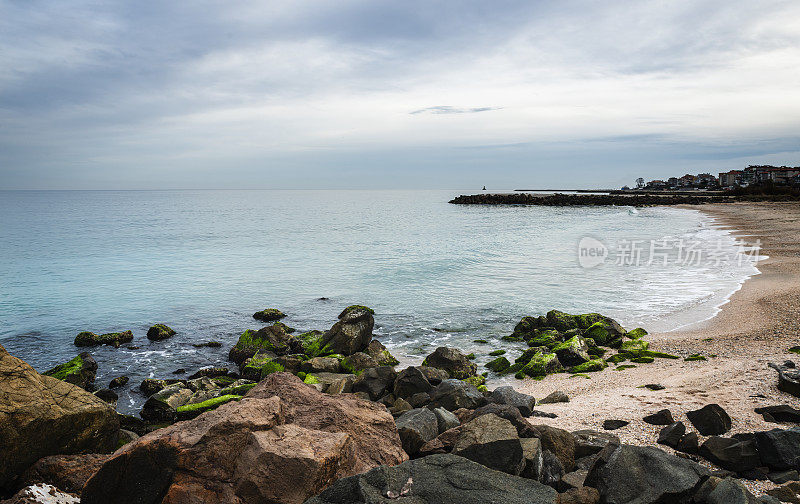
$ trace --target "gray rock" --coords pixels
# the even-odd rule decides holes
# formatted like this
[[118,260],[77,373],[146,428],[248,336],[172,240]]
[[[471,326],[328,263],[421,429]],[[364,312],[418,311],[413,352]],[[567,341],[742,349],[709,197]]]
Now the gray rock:
[[657,443],[676,448],[683,437],[686,430],[685,425],[681,422],[677,422],[665,427],[660,431]]
[[372,339],[372,332],[374,325],[374,318],[371,310],[358,306],[352,306],[345,309],[339,316],[339,320],[320,338],[320,348],[327,346],[330,351],[347,356],[359,352],[365,351]]
[[544,484],[554,488],[558,487],[561,479],[565,472],[563,465],[557,456],[549,450],[544,450],[542,453],[542,469],[539,477],[539,481]]
[[657,504],[661,503],[678,504],[688,504],[692,500],[692,495],[702,480],[710,476],[709,470],[692,461],[668,454],[655,447],[641,447],[626,445],[617,446],[609,445],[600,455],[586,477],[586,485],[596,488],[600,493],[602,502],[609,504]]
[[611,419],[603,421],[603,426],[604,430],[616,430],[621,428],[627,426],[630,422],[624,420]]
[[693,432],[689,432],[682,437],[675,448],[678,451],[683,453],[695,455],[699,452],[699,441],[697,433]]
[[584,486],[585,479],[588,474],[588,470],[579,470],[564,474],[561,478],[559,488],[560,491],[563,492],[573,488],[579,488]]
[[501,418],[496,415],[491,414],[481,416],[463,425],[459,436],[453,448],[453,454],[467,458],[490,468],[515,475],[519,475],[524,466],[523,449],[515,427],[508,420]]
[[690,411],[686,413],[687,417],[700,434],[706,436],[723,434],[729,431],[731,427],[731,419],[722,407],[717,404],[709,404],[698,410]]
[[791,481],[796,481],[800,479],[800,474],[797,470],[791,469],[792,470],[777,471],[769,473],[768,477],[771,482],[778,484],[782,484],[787,483]]
[[546,425],[537,425],[533,428],[538,432],[538,436],[542,443],[543,450],[550,451],[559,458],[565,472],[570,472],[574,470],[574,465],[576,445],[574,436],[569,431]]
[[416,455],[421,447],[424,443],[433,439],[439,434],[437,416],[430,410],[426,408],[418,408],[406,412],[399,416],[395,421],[404,450],[411,456]]
[[[712,490],[706,494],[701,502],[705,504],[757,504],[758,500],[749,492],[739,480],[728,476],[727,478],[711,483],[714,478],[710,478],[705,484],[714,485]],[[702,489],[697,492],[700,493]]]
[[741,440],[733,438],[726,438],[715,436],[711,436],[700,446],[699,454],[708,460],[725,469],[735,472],[742,472],[750,470],[760,466],[761,462],[756,444],[753,440]]
[[461,423],[457,417],[453,413],[449,411],[444,408],[439,407],[432,410],[436,416],[438,424],[438,432],[441,433],[452,428],[459,426]]
[[759,408],[755,408],[755,412],[762,415],[765,421],[776,423],[784,422],[795,423],[800,423],[800,410],[794,408],[788,405],[779,405],[775,406],[771,406]]
[[341,370],[341,365],[338,359],[330,357],[315,357],[303,362],[301,365],[301,371],[308,373],[316,373],[320,372],[335,373],[339,373]]
[[412,366],[403,370],[398,374],[394,384],[393,392],[396,397],[401,397],[408,398],[418,393],[429,393],[433,388],[432,386],[420,369]]
[[762,463],[773,470],[779,470],[796,469],[800,468],[800,428],[794,427],[787,430],[775,429],[768,431],[755,433],[754,440],[756,444]]
[[770,362],[768,366],[778,371],[778,389],[788,393],[796,397],[800,397],[800,370],[797,369],[792,361],[788,361],[781,365]]
[[472,362],[462,353],[456,349],[445,347],[439,347],[423,361],[423,366],[428,366],[440,369],[446,371],[451,378],[464,379],[477,374],[477,365]]
[[393,467],[381,466],[366,473],[338,480],[318,496],[307,500],[304,504],[380,504],[392,502],[395,497],[401,495],[404,487],[409,488],[409,504],[470,504],[500,503],[505,504],[557,504],[558,496],[555,490],[530,479],[520,478],[492,470],[464,458],[449,454],[440,454],[409,461]]
[[538,481],[541,477],[543,466],[543,452],[541,446],[541,441],[537,438],[520,438],[520,442],[523,450],[524,466],[520,476],[527,478],[533,479]]
[[176,418],[177,412],[177,408],[185,404],[193,395],[192,391],[181,383],[175,383],[164,388],[149,397],[143,406],[140,416],[144,419],[153,422],[173,422]]
[[564,403],[569,402],[569,398],[567,394],[561,391],[555,391],[550,394],[544,398],[539,401],[539,404],[545,404]]
[[393,367],[387,366],[382,366],[375,368],[370,368],[363,371],[357,378],[353,384],[352,388],[353,392],[366,392],[372,400],[379,400],[387,391],[391,391],[397,374]]
[[575,441],[575,445],[574,458],[576,459],[597,454],[604,448],[610,444],[620,445],[620,441],[619,437],[610,433],[591,430],[580,430],[572,433]]
[[511,422],[516,427],[519,437],[535,437],[539,436],[539,432],[534,429],[528,421],[523,418],[518,408],[508,405],[491,403],[476,409],[464,417],[459,417],[464,424],[480,416],[488,414],[494,414]]
[[663,409],[653,414],[643,417],[643,421],[649,424],[654,425],[669,425],[675,422],[671,413],[668,409]]
[[492,391],[489,401],[498,404],[504,404],[516,407],[520,412],[523,417],[530,417],[533,411],[536,403],[535,397],[516,391],[512,386],[501,386]]
[[454,411],[461,408],[474,409],[486,403],[485,397],[479,392],[475,386],[457,379],[448,379],[441,382],[431,393],[431,404],[435,407],[443,407],[449,411]]
[[415,408],[422,407],[430,403],[431,398],[429,393],[418,393],[413,395],[407,399],[410,404]]

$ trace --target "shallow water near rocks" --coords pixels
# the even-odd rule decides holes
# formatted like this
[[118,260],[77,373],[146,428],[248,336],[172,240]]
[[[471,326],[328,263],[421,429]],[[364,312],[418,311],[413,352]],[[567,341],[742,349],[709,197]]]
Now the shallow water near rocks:
[[[489,360],[488,351],[507,348],[512,361],[521,345],[500,341],[523,315],[538,315],[554,308],[570,312],[600,312],[617,318],[626,327],[644,326],[649,331],[669,330],[713,316],[720,304],[757,270],[751,261],[715,261],[721,255],[732,258],[743,253],[733,236],[699,212],[672,208],[566,208],[507,206],[461,206],[446,203],[462,191],[35,191],[0,193],[0,314],[0,344],[41,371],[72,358],[80,351],[71,342],[83,329],[99,333],[131,329],[138,349],[91,348],[99,366],[97,385],[104,388],[115,375],[129,375],[132,381],[120,391],[119,411],[137,411],[145,399],[136,389],[144,377],[170,377],[172,371],[227,363],[227,352],[243,330],[263,326],[252,318],[254,311],[276,306],[289,315],[283,322],[300,330],[329,328],[345,305],[364,304],[376,309],[376,336],[405,364],[417,364],[437,346],[448,345],[476,354],[479,365]],[[647,265],[651,240],[681,240],[706,253],[699,264],[680,262],[677,249],[658,248],[659,260]],[[588,269],[579,263],[578,245],[586,236],[601,242],[610,253],[604,264]],[[166,341],[148,342],[145,331],[158,321],[169,325],[179,333]],[[635,265],[624,252],[630,241],[640,241],[642,259]],[[210,340],[223,342],[222,348],[195,348],[190,345]]]

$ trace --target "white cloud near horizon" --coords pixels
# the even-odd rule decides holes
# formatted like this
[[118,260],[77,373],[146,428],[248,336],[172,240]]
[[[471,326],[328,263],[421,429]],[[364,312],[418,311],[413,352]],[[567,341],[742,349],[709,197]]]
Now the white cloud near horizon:
[[468,187],[487,184],[508,187],[546,185],[619,186],[637,175],[659,177],[687,171],[717,171],[751,162],[800,163],[800,3],[789,1],[657,1],[473,2],[227,2],[157,3],[29,2],[0,0],[0,188],[349,187]]

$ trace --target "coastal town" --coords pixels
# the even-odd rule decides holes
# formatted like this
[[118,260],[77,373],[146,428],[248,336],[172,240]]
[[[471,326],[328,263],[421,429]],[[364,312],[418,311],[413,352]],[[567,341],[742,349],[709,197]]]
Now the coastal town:
[[709,173],[701,173],[697,175],[687,174],[680,177],[671,177],[666,180],[653,180],[645,182],[643,178],[637,179],[635,187],[624,186],[621,190],[730,190],[741,187],[772,185],[789,186],[800,186],[800,167],[761,165],[750,165],[741,170],[732,170],[720,173],[717,177]]

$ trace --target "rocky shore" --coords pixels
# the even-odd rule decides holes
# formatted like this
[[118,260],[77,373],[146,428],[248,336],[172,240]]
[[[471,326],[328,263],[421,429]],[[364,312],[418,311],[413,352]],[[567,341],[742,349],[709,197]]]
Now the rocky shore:
[[668,205],[702,205],[716,203],[797,201],[795,197],[781,194],[771,195],[731,195],[699,192],[695,194],[656,194],[652,193],[636,194],[627,193],[623,194],[567,194],[563,193],[545,194],[517,192],[513,193],[486,193],[470,195],[461,195],[448,202],[452,204],[507,205],[566,206],[633,206],[640,207]]
[[[800,497],[800,427],[791,427],[729,435],[733,421],[724,408],[712,402],[688,413],[688,426],[666,409],[634,419],[608,416],[600,429],[567,429],[559,426],[559,416],[542,410],[542,406],[571,400],[565,393],[554,393],[538,400],[507,385],[490,390],[484,382],[490,374],[514,376],[525,384],[560,375],[581,379],[633,366],[647,367],[660,360],[693,362],[697,360],[650,349],[645,329],[627,330],[614,320],[597,313],[575,315],[553,310],[544,315],[523,317],[505,339],[527,347],[511,359],[504,350],[493,351],[485,372],[457,348],[439,347],[419,365],[396,370],[397,361],[372,334],[376,314],[365,305],[346,307],[329,330],[299,332],[278,321],[283,313],[272,309],[257,312],[253,318],[273,324],[243,333],[228,355],[236,370],[225,365],[199,369],[185,379],[149,379],[134,385],[118,377],[113,387],[137,386],[149,397],[138,418],[115,413],[112,389],[93,390],[96,365],[89,352],[41,374],[0,347],[0,491],[14,503],[48,502],[119,503],[391,503],[529,503],[578,504],[617,503],[705,503],[709,504],[797,502]],[[620,434],[636,419],[658,426],[660,448],[624,443]],[[782,405],[761,411],[775,422],[800,423],[800,411]],[[129,336],[83,334],[75,343],[81,347],[109,344]],[[776,483],[766,496],[755,497],[742,481],[765,478]],[[175,332],[161,322],[148,331],[148,338],[169,338]]]

